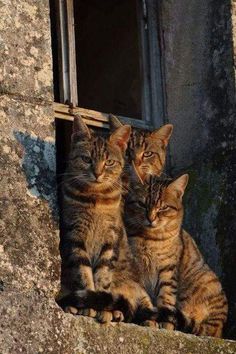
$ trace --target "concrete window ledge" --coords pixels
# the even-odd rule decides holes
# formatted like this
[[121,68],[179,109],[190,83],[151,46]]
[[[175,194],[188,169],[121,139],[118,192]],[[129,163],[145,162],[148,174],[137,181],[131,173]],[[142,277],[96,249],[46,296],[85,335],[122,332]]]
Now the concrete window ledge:
[[131,324],[118,324],[102,325],[98,323],[93,319],[80,316],[76,317],[70,314],[65,314],[55,303],[53,299],[48,298],[48,296],[39,291],[35,291],[25,293],[5,292],[4,298],[0,296],[1,308],[1,318],[0,333],[2,330],[0,345],[2,354],[22,353],[33,354],[39,353],[68,354],[90,354],[94,353],[111,354],[143,354],[155,353],[162,354],[208,354],[227,353],[232,354],[236,353],[236,342],[228,340],[216,339],[208,337],[198,337],[181,333],[176,331],[172,332],[164,330],[158,330],[139,326]]

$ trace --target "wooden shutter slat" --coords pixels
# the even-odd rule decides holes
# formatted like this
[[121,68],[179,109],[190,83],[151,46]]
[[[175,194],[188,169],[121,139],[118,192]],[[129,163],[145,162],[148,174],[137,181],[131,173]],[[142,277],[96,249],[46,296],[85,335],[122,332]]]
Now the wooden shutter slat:
[[[79,107],[77,107],[73,108],[73,115],[71,112],[69,105],[65,105],[60,103],[54,103],[55,118],[63,119],[71,121],[73,121],[74,116],[76,113],[80,114],[83,118],[88,120],[88,124],[91,125],[107,128],[109,127],[109,114]],[[135,127],[145,129],[150,129],[153,127],[143,121],[127,117],[117,115],[118,118],[124,123],[129,124]]]

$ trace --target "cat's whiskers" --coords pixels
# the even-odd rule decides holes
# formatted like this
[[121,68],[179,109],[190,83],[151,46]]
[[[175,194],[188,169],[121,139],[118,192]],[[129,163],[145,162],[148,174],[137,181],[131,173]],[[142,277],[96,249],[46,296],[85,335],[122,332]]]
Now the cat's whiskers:
[[78,175],[78,172],[69,172],[71,173],[65,172],[67,173],[62,173],[58,174],[59,177],[66,176],[74,175]]
[[64,185],[67,184],[70,186],[74,186],[78,181],[80,185],[87,185],[88,175],[80,172],[79,176],[78,173],[73,174],[68,174],[69,177],[70,175],[73,176],[68,178],[68,177],[63,179],[62,182],[59,183],[58,186],[59,187]]

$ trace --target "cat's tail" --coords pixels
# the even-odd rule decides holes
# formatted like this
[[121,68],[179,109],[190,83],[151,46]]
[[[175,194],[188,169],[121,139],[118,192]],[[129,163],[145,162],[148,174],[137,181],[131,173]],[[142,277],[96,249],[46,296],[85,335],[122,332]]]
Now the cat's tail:
[[219,314],[217,318],[217,314],[218,313],[214,314],[215,318],[213,317],[209,317],[204,320],[198,323],[195,319],[191,318],[187,318],[179,309],[177,312],[177,330],[179,330],[183,332],[193,334],[199,336],[210,336],[220,338],[222,337],[223,327],[224,323],[226,320],[227,315],[228,314],[224,313],[224,309],[220,309],[221,313],[220,313],[223,318],[219,317]]
[[194,334],[198,333],[200,327],[199,324],[194,321],[194,319],[185,317],[183,313],[182,313],[178,308],[176,313],[177,317],[177,330],[179,330],[185,333]]
[[117,310],[122,312],[125,320],[129,321],[133,318],[134,314],[133,315],[133,310],[128,300],[121,295],[114,295],[108,292],[102,291],[83,290],[79,290],[71,293],[61,298],[56,300],[59,306],[64,310],[70,306],[74,307],[78,309],[87,308],[91,308],[97,311],[115,311]]

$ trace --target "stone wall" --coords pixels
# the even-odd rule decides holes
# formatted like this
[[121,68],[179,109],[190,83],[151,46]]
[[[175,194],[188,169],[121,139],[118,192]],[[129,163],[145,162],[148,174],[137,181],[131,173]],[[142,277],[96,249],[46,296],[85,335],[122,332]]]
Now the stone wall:
[[235,135],[236,131],[235,108],[235,85],[233,65],[233,35],[236,36],[235,28],[233,33],[232,19],[235,27],[235,16],[231,17],[231,0],[184,0],[178,1],[168,0],[162,2],[161,10],[165,53],[165,67],[167,102],[167,115],[170,122],[174,124],[174,132],[170,144],[171,166],[173,176],[186,170],[190,175],[190,181],[187,195],[185,199],[186,210],[185,227],[193,235],[211,267],[215,270],[222,280],[230,303],[230,314],[228,335],[236,337],[236,274],[235,270],[236,248],[236,191],[235,179],[236,175],[235,157],[236,148]]
[[231,353],[236,352],[236,343],[228,341],[198,338],[175,332],[157,331],[132,325],[118,325],[102,326],[89,319],[77,318],[62,312],[55,303],[54,298],[59,286],[60,260],[58,250],[59,234],[56,201],[55,150],[53,107],[51,54],[49,11],[48,0],[0,0],[1,17],[0,22],[0,133],[0,168],[1,172],[0,195],[0,229],[0,342],[1,354],[26,353],[60,353],[64,354],[79,353],[167,353]]
[[[1,353],[37,352],[26,348],[26,343],[31,343],[36,330],[40,332],[40,328],[45,319],[39,317],[34,311],[37,307],[48,307],[48,301],[54,303],[53,299],[58,287],[60,263],[58,251],[58,232],[56,204],[55,154],[53,101],[50,27],[48,7],[48,1],[32,1],[2,0],[0,4],[1,11],[0,26],[0,140],[0,168],[1,172],[0,193],[0,285]],[[39,328],[33,323],[34,319],[38,324]],[[31,334],[27,331],[31,326]]]

